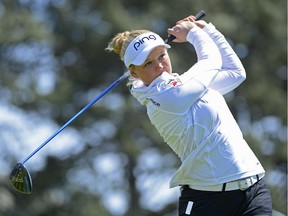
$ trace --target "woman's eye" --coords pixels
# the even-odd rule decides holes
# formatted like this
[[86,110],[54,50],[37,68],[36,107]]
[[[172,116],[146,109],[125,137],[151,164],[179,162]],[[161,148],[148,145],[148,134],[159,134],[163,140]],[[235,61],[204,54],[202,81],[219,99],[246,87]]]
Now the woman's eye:
[[151,63],[151,61],[149,61],[145,63],[144,66],[145,67],[150,65]]
[[164,53],[160,55],[160,59],[164,59],[166,56],[166,54]]

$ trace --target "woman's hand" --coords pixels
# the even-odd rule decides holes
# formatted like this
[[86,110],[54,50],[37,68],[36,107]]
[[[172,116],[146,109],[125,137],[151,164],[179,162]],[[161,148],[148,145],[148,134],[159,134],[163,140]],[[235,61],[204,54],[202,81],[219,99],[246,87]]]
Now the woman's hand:
[[195,17],[196,16],[190,15],[192,16],[189,16],[177,22],[177,24],[183,22],[183,21],[187,21],[194,22],[198,27],[203,28],[208,24],[203,20],[197,20],[196,22]]
[[174,27],[168,29],[167,31],[169,35],[174,35],[176,38],[172,41],[174,42],[183,43],[181,42],[186,42],[187,40],[186,38],[189,31],[193,28],[197,26],[200,28],[203,28],[208,24],[203,20],[196,21],[194,16],[191,15],[183,19],[178,21]]
[[167,31],[169,35],[174,35],[176,38],[172,41],[179,43],[185,42],[188,40],[186,39],[188,32],[193,28],[198,26],[194,23],[189,21],[184,21],[180,20],[182,21],[178,21],[176,25],[173,27],[168,29]]

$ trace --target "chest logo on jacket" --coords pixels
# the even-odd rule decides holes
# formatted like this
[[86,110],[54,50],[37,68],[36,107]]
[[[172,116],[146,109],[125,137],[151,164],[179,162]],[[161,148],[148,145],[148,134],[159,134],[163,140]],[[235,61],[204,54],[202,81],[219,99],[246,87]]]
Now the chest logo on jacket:
[[176,78],[177,79],[170,79],[167,81],[168,85],[173,86],[174,86],[174,87],[179,85],[180,83],[181,85],[181,81],[180,80]]
[[157,102],[150,98],[145,98],[150,101],[155,105],[159,107],[160,107],[160,103]]

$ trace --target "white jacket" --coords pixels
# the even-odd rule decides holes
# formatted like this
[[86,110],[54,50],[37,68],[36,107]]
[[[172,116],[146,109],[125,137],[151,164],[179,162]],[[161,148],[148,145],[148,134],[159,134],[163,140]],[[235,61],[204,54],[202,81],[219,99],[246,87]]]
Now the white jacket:
[[134,81],[133,85],[131,89],[131,94],[143,105],[147,106],[147,113],[151,121],[165,141],[181,159],[182,164],[175,174],[170,183],[171,187],[185,184],[203,186],[208,186],[231,181],[265,172],[260,163],[244,139],[239,127],[231,113],[224,99],[223,95],[233,90],[245,80],[246,76],[245,71],[239,59],[222,34],[221,34],[211,23],[202,29],[198,28],[194,28],[187,34],[187,39],[195,48],[198,60],[189,70],[181,75],[164,73],[158,77],[148,86],[144,86],[140,80]]

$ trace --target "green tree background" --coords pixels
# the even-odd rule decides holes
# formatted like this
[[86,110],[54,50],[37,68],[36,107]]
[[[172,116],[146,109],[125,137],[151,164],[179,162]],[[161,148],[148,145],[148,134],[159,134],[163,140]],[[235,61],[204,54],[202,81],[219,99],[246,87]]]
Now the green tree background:
[[[64,216],[68,215],[101,216],[116,215],[167,216],[176,215],[177,203],[179,193],[178,189],[169,189],[169,179],[177,168],[179,161],[150,124],[145,111],[130,94],[125,84],[120,84],[54,139],[30,160],[26,164],[32,175],[34,186],[33,195],[23,195],[16,192],[10,186],[9,175],[16,162],[25,157],[124,72],[125,68],[116,55],[106,53],[104,49],[111,38],[120,31],[135,29],[150,29],[165,38],[167,28],[173,26],[176,21],[201,9],[205,10],[207,14],[205,20],[214,24],[227,38],[241,59],[247,71],[247,80],[226,98],[233,113],[240,125],[246,139],[266,169],[266,180],[272,194],[274,211],[287,213],[287,13],[287,2],[283,0],[270,1],[266,0],[210,0],[206,1],[196,0],[163,1],[109,0],[1,0],[0,5],[0,183],[0,215],[8,216]],[[175,73],[184,71],[196,61],[195,53],[189,46],[182,44],[173,44],[170,53]]]

